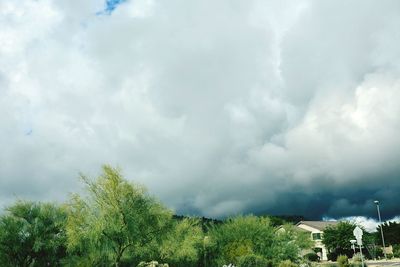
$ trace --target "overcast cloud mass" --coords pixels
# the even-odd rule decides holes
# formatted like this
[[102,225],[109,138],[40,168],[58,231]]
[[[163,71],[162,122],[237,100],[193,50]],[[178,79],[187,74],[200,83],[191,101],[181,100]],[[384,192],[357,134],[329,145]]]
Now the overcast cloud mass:
[[400,214],[400,0],[367,1],[271,1],[257,0],[235,1],[133,0],[127,1],[81,0],[0,0],[0,204],[3,208],[17,197],[38,200],[65,201],[69,193],[81,189],[78,172],[95,176],[103,163],[121,167],[126,178],[146,185],[149,191],[178,213],[222,217],[239,213],[298,214],[310,218],[360,216],[377,217],[373,199],[381,200],[382,216],[387,219]]

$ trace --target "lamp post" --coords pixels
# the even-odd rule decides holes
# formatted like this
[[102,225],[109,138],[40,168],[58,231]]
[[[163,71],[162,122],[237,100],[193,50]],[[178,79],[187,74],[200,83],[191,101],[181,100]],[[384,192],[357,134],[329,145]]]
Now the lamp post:
[[379,219],[380,229],[382,239],[383,249],[385,260],[387,260],[386,249],[384,238],[382,222],[381,223],[381,218],[379,206],[379,202],[380,201],[376,200],[373,202],[376,204],[378,216]]

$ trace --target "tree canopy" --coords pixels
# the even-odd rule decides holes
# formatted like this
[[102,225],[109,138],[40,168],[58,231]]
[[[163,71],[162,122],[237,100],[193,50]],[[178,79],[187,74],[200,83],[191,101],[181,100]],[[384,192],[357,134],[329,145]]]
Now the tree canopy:
[[325,245],[329,252],[328,257],[332,260],[336,260],[336,257],[340,255],[345,255],[349,257],[352,257],[354,253],[353,249],[352,249],[350,240],[354,240],[355,238],[353,232],[356,226],[359,226],[364,232],[362,237],[364,246],[363,253],[371,258],[375,258],[376,255],[380,253],[375,245],[376,241],[375,240],[374,234],[369,233],[361,226],[355,224],[354,222],[343,221],[334,226],[329,226],[325,229],[322,237],[322,241]]
[[100,262],[110,262],[115,266],[119,266],[125,255],[129,254],[134,262],[147,257],[151,260],[157,254],[154,248],[154,241],[161,242],[163,235],[171,222],[172,213],[147,193],[143,187],[131,183],[124,179],[118,170],[109,166],[103,166],[103,172],[97,179],[91,180],[85,176],[81,176],[86,185],[87,195],[83,197],[73,194],[68,206],[67,234],[69,251],[74,252],[78,255],[92,259],[92,264]]
[[[388,245],[393,245],[400,244],[400,223],[396,222],[386,222],[382,224],[385,242]],[[377,229],[376,237],[378,241],[378,242],[382,243],[381,233],[380,230],[380,226],[378,226]]]
[[[251,266],[256,267],[289,265],[300,260],[301,250],[311,248],[313,243],[307,233],[298,230],[295,226],[288,224],[277,226],[285,221],[280,218],[261,216],[238,216],[224,220],[218,220],[180,216],[172,216],[172,212],[148,193],[144,187],[126,180],[118,169],[105,165],[99,176],[92,178],[81,175],[85,190],[79,194],[72,194],[68,202],[61,205],[39,202],[19,201],[8,207],[0,217],[0,266],[11,267],[59,266],[72,267],[79,266],[120,267],[145,266],[152,262],[166,263],[176,267],[203,267],[220,266],[231,263],[239,267]],[[332,250],[342,246],[345,250],[349,247],[347,234],[352,234],[353,226],[344,225],[337,229],[328,229],[325,241],[329,242],[330,230],[334,239],[345,240],[343,244],[339,243],[328,245]]]
[[312,244],[309,236],[299,231],[293,225],[286,225],[279,228],[273,226],[268,218],[258,217],[250,215],[251,216],[239,216],[228,220],[223,224],[210,230],[211,243],[210,250],[214,256],[214,260],[210,266],[221,266],[229,263],[238,264],[241,258],[251,255],[259,256],[265,259],[277,262],[287,260],[298,261],[301,249],[310,248]]
[[200,221],[197,219],[192,219],[186,218],[182,220],[174,222],[170,231],[165,236],[160,251],[160,257],[162,262],[167,262],[176,267],[192,267],[198,266],[198,262],[201,261],[204,244],[204,235],[202,230]]
[[26,201],[19,201],[7,208],[5,213],[0,218],[0,266],[59,266],[61,261],[66,256],[66,238],[64,228],[66,217],[64,209],[56,205],[47,203],[38,203]]

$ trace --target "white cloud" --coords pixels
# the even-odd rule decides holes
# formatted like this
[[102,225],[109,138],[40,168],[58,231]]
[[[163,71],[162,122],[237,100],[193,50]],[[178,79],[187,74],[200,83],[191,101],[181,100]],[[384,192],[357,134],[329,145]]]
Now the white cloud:
[[[376,219],[368,217],[360,216],[349,216],[351,217],[346,217],[338,219],[340,221],[347,221],[355,223],[355,224],[363,226],[365,230],[371,233],[376,232],[379,226],[379,222]],[[385,221],[383,221],[383,223],[388,222],[400,222],[400,220],[399,216],[397,216],[393,218]],[[329,218],[328,218],[324,218],[324,220],[333,220]]]
[[10,203],[13,194],[36,199],[64,200],[69,192],[78,189],[77,172],[96,174],[102,162],[121,166],[127,178],[146,184],[153,193],[178,211],[214,216],[222,216],[240,212],[303,213],[310,216],[343,216],[371,214],[374,209],[370,199],[380,199],[386,206],[388,217],[400,212],[396,206],[400,155],[399,150],[400,108],[399,58],[397,26],[400,21],[397,2],[388,1],[378,6],[374,1],[351,1],[347,4],[312,1],[289,2],[285,1],[190,1],[128,1],[119,7],[109,16],[95,16],[104,6],[103,1],[53,1],[47,0],[14,2],[5,0],[0,3],[0,129],[1,153],[0,158],[0,203]]

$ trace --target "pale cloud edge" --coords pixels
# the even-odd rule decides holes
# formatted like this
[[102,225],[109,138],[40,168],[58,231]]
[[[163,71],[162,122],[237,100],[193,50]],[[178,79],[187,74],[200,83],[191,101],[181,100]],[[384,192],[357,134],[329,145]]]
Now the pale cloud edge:
[[[215,217],[223,217],[243,213],[270,214],[300,214],[309,218],[361,216],[374,216],[374,199],[380,199],[385,219],[399,215],[400,161],[400,37],[398,33],[400,18],[398,1],[350,1],[345,5],[339,2],[303,1],[168,1],[145,0],[125,1],[116,8],[116,1],[20,1],[5,0],[0,3],[0,148],[0,203],[3,207],[18,198],[63,201],[68,198],[68,192],[81,190],[77,176],[80,171],[95,177],[103,163],[119,166],[127,178],[147,186],[150,191],[178,213]],[[111,8],[108,16],[97,16],[96,11]]]

